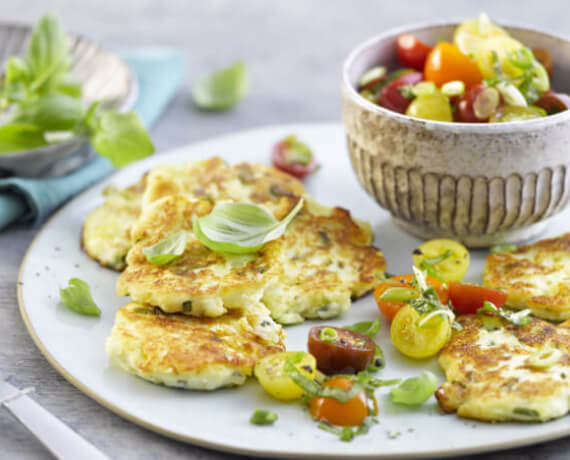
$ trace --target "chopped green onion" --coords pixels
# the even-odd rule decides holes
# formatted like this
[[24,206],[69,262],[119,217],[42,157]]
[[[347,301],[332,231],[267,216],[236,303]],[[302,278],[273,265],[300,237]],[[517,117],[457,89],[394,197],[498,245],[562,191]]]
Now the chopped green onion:
[[261,409],[257,409],[252,415],[250,419],[250,423],[257,425],[272,425],[278,418],[277,414],[273,412],[266,410]]
[[513,85],[513,84],[502,81],[497,84],[496,87],[503,97],[507,105],[524,107],[528,106],[526,99],[516,86]]
[[382,66],[376,66],[364,73],[360,79],[358,84],[359,88],[364,87],[375,81],[379,81],[378,82],[386,76],[387,71],[386,67]]
[[449,97],[456,96],[462,96],[465,92],[465,86],[464,82],[459,80],[450,81],[442,85],[441,92],[445,95]]
[[325,327],[327,328],[322,329],[320,333],[319,338],[323,341],[329,343],[335,342],[337,340],[338,336],[337,330],[329,327]]
[[535,58],[531,50],[526,47],[523,47],[518,49],[514,50],[510,53],[509,61],[514,65],[519,68],[523,70],[529,70],[533,68],[535,60]]
[[313,154],[309,146],[303,142],[299,141],[296,135],[290,135],[283,140],[287,148],[285,151],[285,159],[287,163],[291,164],[295,163],[304,165],[308,165],[313,158]]
[[418,291],[414,289],[410,288],[398,287],[393,287],[387,289],[379,298],[380,300],[394,302],[401,302],[414,299],[418,297]]
[[377,344],[376,345],[375,353],[370,365],[369,366],[366,370],[368,372],[373,373],[381,369],[385,366],[385,359],[382,348]]
[[537,61],[535,61],[534,73],[535,75],[532,80],[533,86],[540,92],[546,92],[550,87],[549,77],[547,72],[543,66]]
[[432,327],[426,324],[434,317],[437,316],[445,316],[449,319],[450,323],[453,323],[455,319],[455,316],[451,310],[445,309],[439,309],[433,311],[422,317],[418,323],[418,327]]
[[381,318],[379,317],[374,321],[365,321],[353,324],[354,325],[343,326],[343,329],[346,329],[361,333],[371,338],[374,338],[378,332],[381,326]]
[[438,379],[434,374],[428,371],[423,371],[419,376],[407,379],[397,387],[391,389],[390,396],[392,402],[405,405],[420,405],[427,401],[434,393],[438,384]]
[[485,120],[494,113],[498,106],[500,99],[500,95],[497,89],[489,87],[481,91],[475,99],[473,103],[473,110],[476,117],[481,120]]
[[543,369],[549,368],[559,362],[563,355],[563,354],[559,349],[548,346],[538,351],[528,359],[529,364],[534,368]]
[[477,315],[481,315],[487,312],[491,312],[495,313],[504,319],[508,321],[517,326],[521,327],[525,326],[529,324],[530,320],[529,316],[531,312],[529,309],[522,310],[516,313],[505,310],[501,308],[497,308],[494,304],[488,301],[485,301],[482,307],[477,310]]
[[374,103],[378,103],[377,102],[375,98],[374,95],[371,91],[367,90],[361,90],[359,94],[364,98],[370,102]]
[[435,93],[437,89],[435,84],[433,82],[429,81],[421,81],[413,86],[411,89],[412,93],[416,96],[431,94]]
[[511,244],[501,244],[493,246],[490,248],[490,252],[495,254],[500,253],[514,252],[517,248],[517,245]]

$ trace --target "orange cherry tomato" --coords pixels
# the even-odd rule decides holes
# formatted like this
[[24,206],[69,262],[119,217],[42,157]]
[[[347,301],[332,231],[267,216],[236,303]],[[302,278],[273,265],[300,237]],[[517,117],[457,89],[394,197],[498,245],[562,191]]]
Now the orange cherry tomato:
[[[382,300],[380,298],[384,292],[390,288],[395,287],[413,288],[411,282],[413,278],[413,274],[407,274],[405,275],[395,276],[380,284],[374,289],[374,296],[379,309],[388,320],[392,321],[395,316],[402,307],[406,305],[406,302],[397,302]],[[448,303],[449,298],[448,290],[443,283],[436,279],[428,276],[426,279],[427,284],[433,286],[440,300],[444,304]]]
[[434,82],[438,87],[449,81],[459,80],[464,82],[467,89],[481,82],[483,78],[475,62],[459,50],[456,46],[446,42],[441,42],[433,48],[426,60],[424,71],[424,76],[426,80]]
[[410,34],[404,34],[399,36],[398,35],[396,46],[398,58],[403,65],[417,70],[422,71],[427,57],[432,48],[415,37]]
[[[311,401],[309,408],[310,413],[314,419],[326,421],[331,424],[341,426],[359,426],[369,414],[368,401],[364,391],[345,403],[342,403],[332,398],[316,396]],[[353,384],[351,380],[345,377],[336,377],[325,382],[324,386],[330,386],[339,388],[346,391],[350,390]]]
[[489,301],[499,308],[505,304],[507,297],[506,293],[493,289],[481,286],[451,281],[449,284],[449,297],[454,308],[459,314],[475,314],[478,309],[482,307],[485,301]]

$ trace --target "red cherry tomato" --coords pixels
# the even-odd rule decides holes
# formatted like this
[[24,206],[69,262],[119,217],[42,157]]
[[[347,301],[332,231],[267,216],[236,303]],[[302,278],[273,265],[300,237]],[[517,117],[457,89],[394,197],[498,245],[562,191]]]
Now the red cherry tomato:
[[[359,426],[369,414],[368,401],[364,391],[343,404],[335,399],[327,397],[314,397],[311,401],[309,408],[310,413],[312,417],[318,420],[324,420],[334,425],[345,426]],[[346,391],[350,390],[353,384],[351,380],[345,377],[337,377],[329,380],[323,385],[327,386],[336,387]]]
[[422,80],[423,76],[421,72],[411,72],[400,76],[392,81],[381,90],[378,98],[378,102],[381,106],[400,113],[405,113],[406,110],[412,99],[405,97],[399,89],[408,85],[414,85]]
[[[334,374],[354,374],[367,368],[370,364],[374,356],[376,348],[375,342],[366,335],[346,329],[323,326],[318,326],[310,329],[308,340],[308,351],[316,358],[317,364],[317,368],[322,372],[329,375]],[[334,339],[324,334],[329,331],[335,331],[336,335]]]
[[274,167],[297,178],[301,179],[312,173],[316,169],[317,163],[313,154],[308,164],[305,164],[295,161],[294,157],[291,153],[291,145],[286,139],[279,142],[274,146],[272,154],[272,162]]
[[478,119],[474,112],[473,104],[478,95],[485,89],[485,86],[481,84],[477,84],[470,89],[462,96],[459,99],[456,106],[457,108],[454,115],[455,122],[465,122],[469,123],[474,122],[485,122],[489,119]]
[[396,46],[398,58],[403,65],[421,71],[423,70],[426,59],[431,50],[430,46],[424,43],[412,35],[408,34],[398,36]]
[[466,88],[470,88],[478,83],[482,82],[483,77],[476,63],[458,49],[455,45],[445,42],[441,42],[432,49],[427,58],[425,65],[424,72],[426,80],[434,82],[438,87],[449,81],[459,80],[464,82]]
[[451,281],[448,286],[449,290],[449,298],[455,310],[461,314],[475,314],[478,309],[482,307],[485,301],[489,301],[497,307],[502,307],[505,303],[507,298],[507,294],[503,292],[481,286]]

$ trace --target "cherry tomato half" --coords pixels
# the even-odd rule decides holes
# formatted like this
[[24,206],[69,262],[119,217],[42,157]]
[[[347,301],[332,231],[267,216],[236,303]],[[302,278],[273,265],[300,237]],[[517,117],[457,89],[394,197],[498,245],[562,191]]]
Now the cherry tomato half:
[[334,374],[354,374],[367,368],[370,364],[375,354],[376,346],[374,341],[366,335],[346,329],[323,326],[310,328],[308,339],[308,350],[317,359],[317,368],[322,372],[329,375]]
[[412,101],[412,99],[405,97],[399,89],[408,85],[414,85],[423,79],[422,73],[418,72],[410,72],[402,75],[392,81],[381,89],[378,99],[378,102],[381,106],[400,113],[405,113],[408,106]]
[[[548,92],[536,101],[534,105],[543,109],[549,114],[553,114],[568,110],[569,106],[568,105],[569,101],[567,95],[556,94],[552,92]],[[566,101],[564,97],[564,96],[566,96]]]
[[475,114],[473,104],[478,95],[485,90],[485,86],[481,84],[477,84],[471,88],[462,96],[459,99],[456,106],[457,108],[454,115],[455,121],[471,123],[474,122],[485,122],[489,119],[479,119]]
[[552,76],[553,68],[553,63],[552,58],[548,50],[540,48],[531,49],[534,56],[542,65],[550,76]]
[[[309,408],[310,413],[312,417],[318,420],[324,420],[334,425],[345,426],[359,426],[369,414],[368,401],[365,391],[344,403],[342,403],[332,398],[326,397],[314,397],[311,401]],[[348,392],[354,383],[351,380],[345,377],[336,377],[325,382],[324,386],[336,387]]]
[[403,65],[421,71],[423,70],[426,59],[431,50],[430,46],[424,43],[412,35],[408,34],[402,34],[397,39],[396,47],[398,58]]
[[295,136],[290,136],[279,142],[274,146],[272,154],[272,163],[275,168],[300,179],[304,178],[316,169],[317,163],[314,155],[310,151],[306,145],[298,141]]
[[507,294],[497,290],[481,286],[451,281],[448,283],[449,289],[449,298],[455,310],[461,314],[475,314],[478,309],[482,307],[485,301],[492,302],[495,306],[500,307],[504,305],[507,298]]
[[[400,309],[406,305],[406,301],[398,302],[388,301],[380,299],[383,293],[390,288],[396,287],[413,288],[411,282],[413,278],[413,274],[407,274],[405,275],[395,276],[380,284],[374,289],[374,296],[379,309],[388,320],[392,321]],[[443,283],[436,279],[428,276],[426,279],[427,284],[434,287],[439,298],[442,303],[446,304],[449,299],[447,288]]]
[[481,82],[483,77],[476,64],[467,56],[460,51],[456,46],[446,42],[441,42],[433,48],[426,60],[424,71],[425,79],[434,82],[438,87],[449,81],[458,80],[463,81],[466,87],[469,88]]

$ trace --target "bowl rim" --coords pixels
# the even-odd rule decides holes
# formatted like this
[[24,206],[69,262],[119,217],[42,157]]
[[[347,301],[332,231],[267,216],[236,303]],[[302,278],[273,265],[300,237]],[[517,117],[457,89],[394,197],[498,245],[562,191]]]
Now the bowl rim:
[[[88,42],[93,45],[101,51],[116,58],[123,64],[127,71],[131,84],[128,92],[116,110],[120,112],[125,112],[133,109],[139,96],[140,88],[137,76],[128,63],[120,56],[116,53],[108,50],[97,41],[83,35],[68,32],[68,36],[73,40],[79,40]],[[6,160],[17,159],[29,153],[44,155],[52,154],[59,149],[64,150],[73,148],[77,148],[89,142],[89,138],[84,135],[76,135],[67,140],[30,149],[7,153],[0,154],[1,158]],[[27,23],[23,23],[6,21],[1,21],[0,27],[10,27],[28,30],[32,30],[34,26]]]
[[[570,109],[559,113],[531,120],[512,121],[503,123],[492,123],[484,122],[474,123],[450,122],[421,119],[402,114],[375,104],[362,97],[350,82],[349,73],[358,57],[364,52],[375,47],[384,40],[405,33],[412,33],[418,30],[446,26],[456,26],[469,19],[463,18],[453,18],[441,20],[431,20],[413,23],[391,28],[363,41],[356,45],[344,60],[342,74],[342,80],[343,92],[348,92],[348,96],[363,109],[397,119],[400,122],[418,127],[448,131],[456,133],[465,132],[480,134],[526,131],[530,129],[541,129],[546,127],[570,121]],[[546,31],[538,27],[518,22],[514,23],[500,21],[496,23],[507,29],[517,29],[537,33],[552,39],[560,40],[570,44],[570,39],[564,36]]]

